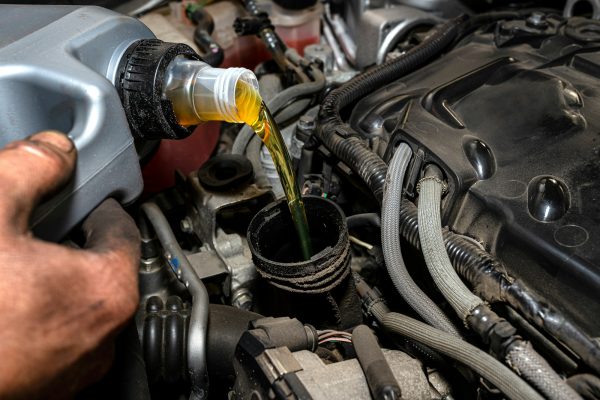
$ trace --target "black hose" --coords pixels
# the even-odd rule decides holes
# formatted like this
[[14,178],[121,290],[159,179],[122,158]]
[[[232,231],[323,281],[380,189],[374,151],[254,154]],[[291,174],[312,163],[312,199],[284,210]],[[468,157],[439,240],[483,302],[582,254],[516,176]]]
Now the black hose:
[[233,384],[235,380],[235,374],[233,362],[236,347],[242,335],[249,328],[249,322],[262,318],[262,315],[225,305],[211,304],[209,308],[208,328],[207,337],[207,362],[211,386],[230,388]]
[[161,244],[171,267],[185,285],[192,297],[192,307],[187,338],[187,351],[188,371],[192,387],[189,400],[204,400],[208,394],[208,383],[206,365],[206,334],[207,330],[209,297],[205,286],[193,268],[178,242],[165,216],[159,206],[152,202],[147,202],[142,204],[141,208],[147,217],[155,232]]
[[358,360],[365,375],[373,399],[378,400],[395,400],[401,398],[401,389],[379,345],[375,336],[367,326],[360,325],[352,331],[352,342]]
[[361,177],[378,200],[382,202],[387,167],[381,158],[372,152],[366,146],[356,135],[352,128],[344,124],[340,115],[342,109],[376,89],[420,68],[437,56],[457,38],[461,27],[465,21],[465,17],[460,17],[450,21],[444,25],[435,33],[402,56],[377,66],[354,78],[329,94],[325,100],[320,111],[317,135],[324,145]]
[[222,47],[213,40],[211,35],[205,30],[198,27],[194,30],[193,38],[194,42],[198,47],[201,53],[202,60],[213,67],[218,67],[223,63],[224,59],[224,51]]
[[208,64],[214,67],[218,67],[224,60],[224,51],[214,40],[211,35],[214,29],[214,22],[211,16],[202,7],[198,7],[188,14],[190,19],[196,26],[193,36],[194,42],[198,47],[201,52],[201,58]]
[[376,213],[364,213],[352,215],[346,218],[347,225],[349,230],[353,230],[359,228],[366,227],[381,228],[381,220],[380,216]]

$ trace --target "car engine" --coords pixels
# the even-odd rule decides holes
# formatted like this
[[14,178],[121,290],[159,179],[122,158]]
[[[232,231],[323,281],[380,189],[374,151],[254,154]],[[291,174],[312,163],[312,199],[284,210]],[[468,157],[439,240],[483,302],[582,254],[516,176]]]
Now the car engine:
[[[44,206],[34,233],[49,240],[70,240],[67,234],[102,196],[117,197],[135,219],[142,235],[139,283],[141,302],[133,324],[120,336],[114,368],[96,387],[102,398],[151,399],[491,399],[600,399],[600,218],[600,2],[594,0],[544,1],[340,0],[172,2],[134,1],[100,4],[116,11],[93,7],[33,6],[46,17],[32,20],[38,30],[47,21],[48,43],[58,43],[75,19],[93,21],[71,48],[71,55],[101,75],[99,102],[74,86],[97,84],[89,70],[73,66],[69,79],[52,85],[38,75],[0,68],[0,101],[15,92],[24,93],[0,118],[0,128],[24,133],[49,128],[68,131],[98,106],[108,123],[94,129],[95,141],[76,139],[80,154],[106,158],[99,174],[80,156],[77,188],[49,217]],[[241,123],[211,122],[184,129],[168,118],[154,123],[166,100],[148,91],[148,98],[159,105],[145,114],[133,105],[137,79],[157,79],[141,65],[163,46],[156,65],[175,59],[175,49],[215,67],[244,67],[254,71],[264,101],[282,133],[305,204],[314,255],[303,260],[275,164],[259,137]],[[0,61],[21,50],[10,43],[31,33],[17,32],[0,40]],[[24,104],[40,114],[16,125],[11,117]],[[148,40],[147,59],[129,45],[139,39]],[[112,46],[114,25],[128,24],[119,34],[126,45]],[[88,111],[63,100],[65,89]],[[25,9],[15,6],[3,15],[10,19]],[[39,106],[31,94],[39,92],[47,101]],[[72,56],[64,56],[62,69],[71,69]],[[104,56],[104,51],[118,53],[123,61]],[[10,32],[0,17],[0,32]],[[19,75],[19,85],[6,79]]]

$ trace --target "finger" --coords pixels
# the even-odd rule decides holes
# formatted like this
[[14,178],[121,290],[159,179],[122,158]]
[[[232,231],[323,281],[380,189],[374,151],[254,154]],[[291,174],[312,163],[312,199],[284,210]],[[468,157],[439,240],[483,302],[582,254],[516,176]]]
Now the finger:
[[70,177],[74,169],[76,158],[76,151],[73,142],[64,134],[52,131],[44,131],[26,139],[10,143],[0,151],[0,190],[2,194],[0,201],[0,231],[14,233],[16,229],[18,233],[27,232],[30,215],[36,205],[46,196],[54,192],[64,185]]
[[113,255],[121,257],[125,257],[124,261],[130,261],[136,269],[140,256],[140,234],[133,220],[123,209],[118,202],[113,199],[106,200],[92,212],[84,222],[82,228],[86,238],[85,249],[96,253]]

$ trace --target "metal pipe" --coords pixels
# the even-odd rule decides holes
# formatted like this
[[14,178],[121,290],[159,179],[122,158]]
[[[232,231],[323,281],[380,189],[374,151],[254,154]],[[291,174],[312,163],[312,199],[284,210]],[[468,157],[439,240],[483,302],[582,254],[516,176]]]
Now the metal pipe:
[[169,264],[177,276],[185,285],[192,296],[192,307],[188,331],[187,344],[187,358],[189,374],[192,387],[189,400],[202,400],[208,397],[208,384],[206,360],[206,347],[209,306],[209,299],[207,291],[203,283],[194,271],[192,266],[180,246],[166,218],[161,210],[155,203],[147,202],[141,206],[152,226],[165,252],[165,256]]

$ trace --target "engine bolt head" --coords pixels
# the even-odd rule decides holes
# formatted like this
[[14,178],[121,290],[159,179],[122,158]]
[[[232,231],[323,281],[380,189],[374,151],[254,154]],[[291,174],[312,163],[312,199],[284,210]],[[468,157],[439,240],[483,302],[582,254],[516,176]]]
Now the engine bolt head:
[[193,225],[191,220],[189,217],[185,217],[185,218],[181,220],[180,225],[182,232],[187,233],[193,233]]
[[532,28],[536,28],[542,30],[547,28],[548,27],[548,23],[546,20],[546,16],[544,13],[540,12],[532,12],[532,14],[527,18],[526,23],[527,25]]

